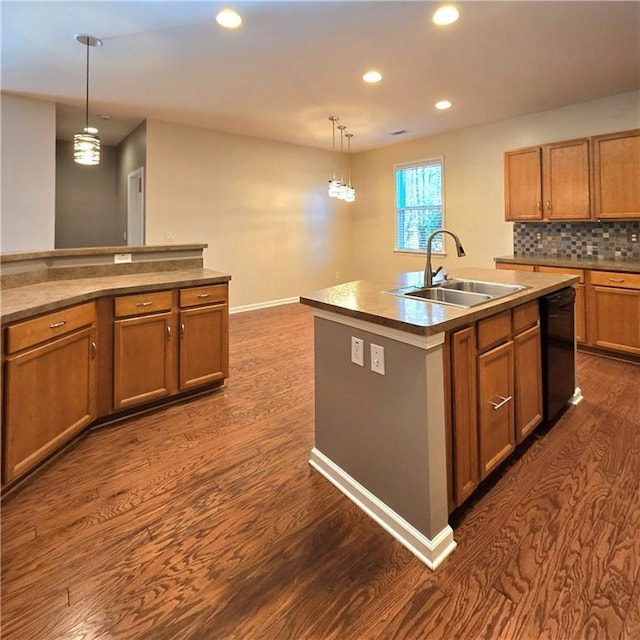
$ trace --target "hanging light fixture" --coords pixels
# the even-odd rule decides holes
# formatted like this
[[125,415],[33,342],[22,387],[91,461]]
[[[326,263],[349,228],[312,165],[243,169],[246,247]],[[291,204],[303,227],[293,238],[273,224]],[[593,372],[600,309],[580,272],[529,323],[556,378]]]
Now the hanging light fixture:
[[332,152],[333,174],[333,178],[329,181],[328,190],[328,195],[331,197],[337,197],[341,185],[340,181],[336,179],[335,170],[335,155],[336,151],[335,146],[335,132],[336,122],[340,119],[336,116],[330,116],[328,120],[332,122]]
[[[344,178],[345,177],[341,176],[340,186],[336,197],[341,200],[345,200],[347,194],[348,188],[347,184],[344,182]],[[344,151],[344,130],[346,129],[346,125],[338,125],[338,129],[340,130],[340,152],[342,157]]]
[[349,170],[348,178],[347,191],[344,199],[346,203],[347,202],[355,202],[355,188],[351,184],[351,168],[352,164],[351,157],[351,139],[354,134],[348,133],[344,135],[347,137],[348,144],[348,148]]
[[97,135],[98,131],[95,127],[90,127],[88,121],[89,93],[89,48],[102,46],[102,41],[96,37],[86,34],[79,34],[74,37],[77,42],[86,46],[86,90],[85,113],[85,126],[83,132],[74,135],[74,162],[85,165],[98,165],[100,161],[100,141]]

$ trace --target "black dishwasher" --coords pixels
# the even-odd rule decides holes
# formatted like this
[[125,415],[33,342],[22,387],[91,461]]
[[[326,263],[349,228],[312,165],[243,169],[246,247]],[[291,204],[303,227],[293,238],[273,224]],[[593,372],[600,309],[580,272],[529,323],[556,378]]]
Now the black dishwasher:
[[558,416],[575,392],[575,291],[572,286],[540,298],[542,345],[543,403],[544,418],[545,422],[553,422]]

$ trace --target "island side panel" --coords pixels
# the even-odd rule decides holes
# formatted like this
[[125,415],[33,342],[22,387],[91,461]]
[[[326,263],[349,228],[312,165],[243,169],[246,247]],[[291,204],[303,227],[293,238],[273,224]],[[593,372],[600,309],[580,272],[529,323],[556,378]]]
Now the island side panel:
[[[357,328],[315,317],[315,398],[316,408],[315,447],[323,454],[430,540],[448,526],[445,456],[445,434],[442,396],[442,347],[434,348],[429,355],[424,349]],[[370,347],[372,343],[384,347],[386,376],[371,371]],[[365,367],[351,363],[351,336],[364,339]],[[427,357],[432,358],[436,368],[435,380],[427,380]],[[430,449],[439,459],[430,466]],[[429,408],[429,395],[433,400],[433,407]]]

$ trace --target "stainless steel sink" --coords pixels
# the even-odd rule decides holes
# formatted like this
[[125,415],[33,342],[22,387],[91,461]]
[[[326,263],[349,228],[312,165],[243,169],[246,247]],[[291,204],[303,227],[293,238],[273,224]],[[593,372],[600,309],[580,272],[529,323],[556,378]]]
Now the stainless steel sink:
[[455,280],[444,281],[440,286],[443,289],[485,294],[493,298],[501,297],[527,289],[528,287],[524,285],[512,285],[500,283],[489,282],[470,280]]
[[524,285],[512,285],[499,283],[470,280],[446,280],[437,286],[420,288],[416,287],[407,287],[391,290],[386,293],[413,298],[417,298],[432,302],[460,307],[468,308],[530,288]]

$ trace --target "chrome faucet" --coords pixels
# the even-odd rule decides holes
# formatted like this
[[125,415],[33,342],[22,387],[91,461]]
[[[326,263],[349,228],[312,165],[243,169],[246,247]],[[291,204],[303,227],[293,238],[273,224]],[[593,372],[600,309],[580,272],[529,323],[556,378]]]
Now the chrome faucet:
[[432,239],[438,234],[445,233],[451,235],[455,241],[456,245],[457,257],[463,257],[466,255],[458,237],[455,233],[443,228],[434,231],[429,236],[426,243],[427,249],[427,259],[424,274],[424,287],[431,287],[433,282],[433,278],[442,268],[440,266],[436,272],[432,272],[431,261],[431,249]]

